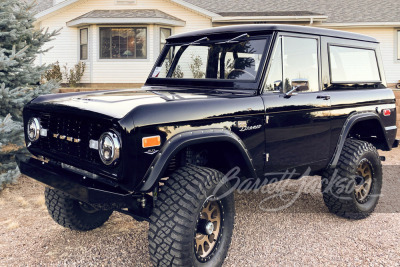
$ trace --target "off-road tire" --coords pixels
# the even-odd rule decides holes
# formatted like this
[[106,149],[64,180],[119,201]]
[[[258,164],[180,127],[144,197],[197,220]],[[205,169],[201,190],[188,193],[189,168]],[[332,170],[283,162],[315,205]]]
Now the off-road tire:
[[87,231],[95,229],[101,226],[108,220],[111,215],[113,211],[108,211],[96,210],[92,208],[89,212],[83,208],[83,204],[76,200],[71,198],[66,194],[58,190],[46,187],[45,192],[45,202],[49,213],[55,222],[64,227],[68,228],[72,230],[83,231]]
[[[155,205],[152,215],[150,216],[149,243],[150,258],[155,266],[221,266],[227,254],[231,241],[234,224],[234,219],[235,213],[233,192],[229,194],[225,198],[219,199],[223,216],[220,238],[206,262],[197,258],[195,242],[196,228],[203,205],[211,196],[221,195],[230,191],[232,186],[228,183],[220,183],[223,177],[223,174],[213,169],[191,165],[180,168],[174,172],[162,187]],[[216,194],[215,193],[217,186],[219,188]]]
[[[374,210],[378,203],[382,185],[382,167],[378,152],[372,144],[364,141],[353,139],[347,139],[345,143],[336,168],[326,170],[322,176],[322,191],[324,201],[330,212],[342,217],[350,219],[363,219],[369,216]],[[361,162],[366,162],[371,166],[372,176],[372,183],[368,194],[363,202],[358,201],[356,195],[355,190],[357,173],[357,169]]]

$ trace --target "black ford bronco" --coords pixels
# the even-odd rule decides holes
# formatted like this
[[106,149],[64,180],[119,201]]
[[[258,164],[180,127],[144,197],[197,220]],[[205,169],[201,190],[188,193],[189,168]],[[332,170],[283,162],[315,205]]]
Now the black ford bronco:
[[25,134],[27,147],[34,157],[17,157],[21,172],[47,185],[45,190],[46,204],[51,217],[61,225],[75,230],[86,231],[99,227],[107,221],[114,210],[150,223],[149,246],[152,263],[158,266],[221,266],[226,256],[231,240],[235,211],[233,191],[235,184],[225,174],[234,168],[240,168],[238,179],[253,178],[257,186],[264,185],[269,173],[295,169],[298,174],[290,178],[299,178],[306,169],[309,174],[322,176],[323,199],[330,212],[346,218],[361,219],[371,214],[378,202],[382,184],[382,168],[377,149],[388,151],[398,146],[396,120],[395,96],[391,90],[387,88],[377,40],[363,35],[316,28],[279,25],[246,25],[209,29],[170,37],[142,90],[120,90],[89,93],[72,93],[41,96],[28,103],[24,109]]

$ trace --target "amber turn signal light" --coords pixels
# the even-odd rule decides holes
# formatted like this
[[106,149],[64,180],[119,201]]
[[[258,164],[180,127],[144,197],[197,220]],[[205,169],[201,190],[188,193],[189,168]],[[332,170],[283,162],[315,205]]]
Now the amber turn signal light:
[[155,136],[151,137],[147,137],[142,139],[142,144],[143,148],[147,148],[159,146],[161,145],[161,137],[159,136]]

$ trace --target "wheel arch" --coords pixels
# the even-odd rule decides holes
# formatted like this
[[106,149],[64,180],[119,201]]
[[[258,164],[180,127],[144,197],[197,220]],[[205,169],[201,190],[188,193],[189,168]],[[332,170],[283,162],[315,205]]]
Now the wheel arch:
[[[342,131],[339,137],[334,154],[329,165],[330,168],[334,168],[336,167],[345,142],[347,138],[355,138],[372,143],[377,148],[386,150],[390,150],[391,146],[387,137],[384,125],[380,118],[378,114],[371,112],[360,112],[353,114],[348,118],[343,126]],[[368,135],[362,135],[364,132],[366,127],[368,127],[370,131]]]
[[209,129],[207,130],[202,130],[190,131],[178,134],[169,139],[156,156],[146,173],[143,180],[138,187],[140,192],[149,192],[156,186],[165,173],[170,161],[180,152],[191,146],[205,144],[211,144],[216,143],[216,147],[222,147],[227,146],[233,149],[240,154],[243,174],[250,175],[257,178],[250,154],[242,140],[234,133],[226,129]]

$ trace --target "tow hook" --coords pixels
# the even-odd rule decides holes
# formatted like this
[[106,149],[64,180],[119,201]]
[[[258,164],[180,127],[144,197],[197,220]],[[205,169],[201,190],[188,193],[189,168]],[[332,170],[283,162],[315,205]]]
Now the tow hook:
[[142,198],[138,200],[141,204],[141,206],[144,210],[146,208],[147,202],[145,196],[142,197]]

